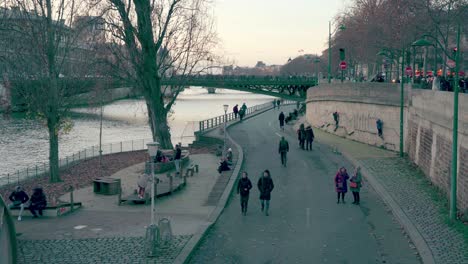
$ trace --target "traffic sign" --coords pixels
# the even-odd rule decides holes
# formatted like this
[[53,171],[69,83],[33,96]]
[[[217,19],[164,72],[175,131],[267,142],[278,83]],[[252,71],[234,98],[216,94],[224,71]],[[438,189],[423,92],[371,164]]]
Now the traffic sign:
[[339,66],[340,66],[341,70],[345,70],[347,67],[347,63],[344,61],[342,61]]
[[412,74],[412,68],[409,66],[405,68],[405,72],[407,76],[413,75]]

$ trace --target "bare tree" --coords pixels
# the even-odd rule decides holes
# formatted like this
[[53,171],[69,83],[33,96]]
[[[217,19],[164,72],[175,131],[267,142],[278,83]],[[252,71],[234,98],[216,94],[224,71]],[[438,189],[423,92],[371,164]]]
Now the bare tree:
[[21,97],[28,110],[45,123],[49,136],[49,160],[50,182],[60,182],[59,167],[59,134],[71,128],[71,121],[66,117],[70,106],[66,96],[74,86],[73,81],[65,81],[63,76],[72,76],[76,65],[86,59],[82,48],[75,45],[80,29],[72,27],[75,18],[83,8],[85,2],[72,0],[2,0],[2,6],[9,7],[3,10],[7,15],[3,16],[3,29],[6,34],[2,35],[1,41],[7,47],[2,54],[2,59],[8,62],[9,68],[5,73],[11,81],[14,88],[12,92]]
[[161,86],[163,78],[191,76],[200,74],[213,65],[207,62],[215,58],[211,52],[217,41],[210,14],[209,1],[205,0],[164,0],[160,1],[148,0],[107,0],[107,4],[102,8],[108,10],[106,17],[114,44],[111,47],[116,58],[114,62],[119,66],[119,75],[133,83],[135,88],[143,94],[148,109],[150,126],[152,130],[153,139],[159,142],[162,148],[172,148],[170,129],[167,124],[169,113],[184,85],[168,87]]

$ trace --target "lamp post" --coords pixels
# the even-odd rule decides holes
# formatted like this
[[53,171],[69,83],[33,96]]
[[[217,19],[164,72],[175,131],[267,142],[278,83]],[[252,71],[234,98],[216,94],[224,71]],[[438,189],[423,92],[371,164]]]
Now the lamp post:
[[154,168],[155,158],[157,154],[159,146],[159,142],[152,142],[147,144],[148,150],[149,155],[151,159],[151,177],[152,181],[151,196],[151,219],[150,226],[148,226],[146,236],[147,241],[149,244],[148,256],[156,256],[156,245],[159,238],[159,231],[157,226],[155,223],[155,214],[154,216],[155,208],[155,185]]
[[347,28],[343,25],[340,25],[340,27],[332,33],[331,30],[331,21],[329,21],[329,38],[328,45],[329,43],[328,50],[328,83],[331,83],[331,40],[332,34],[336,33],[337,30],[344,30]]
[[223,108],[225,113],[224,120],[224,139],[223,154],[223,158],[226,158],[226,132],[227,116],[227,112],[229,105],[225,104],[224,103]]

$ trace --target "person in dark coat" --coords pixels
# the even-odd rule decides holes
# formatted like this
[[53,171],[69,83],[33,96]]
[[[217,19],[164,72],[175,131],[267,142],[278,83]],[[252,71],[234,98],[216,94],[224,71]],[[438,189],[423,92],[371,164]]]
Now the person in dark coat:
[[181,156],[182,155],[181,148],[181,143],[180,143],[176,145],[176,147],[174,157],[174,163],[176,170],[176,174],[180,174]]
[[233,111],[235,118],[236,120],[239,113],[239,111],[238,104],[237,104],[233,107]]
[[18,221],[21,221],[22,219],[22,215],[24,210],[25,204],[29,199],[29,197],[25,191],[23,190],[21,186],[17,186],[14,191],[10,194],[9,199],[12,203],[8,206],[11,208],[19,206],[20,208],[19,216],[18,217]]
[[309,124],[305,130],[306,144],[306,150],[312,150],[312,143],[314,140],[314,133],[312,128]]
[[333,118],[335,122],[335,127],[334,131],[336,131],[338,129],[339,125],[339,114],[336,110],[333,114]]
[[284,126],[285,116],[283,112],[282,111],[279,115],[279,121],[280,127],[284,132]]
[[242,174],[242,178],[238,181],[237,189],[237,193],[240,194],[241,207],[242,213],[245,217],[247,211],[249,196],[250,189],[252,188],[252,184],[248,176],[247,172],[244,171]]
[[304,124],[301,124],[300,127],[297,132],[298,136],[298,138],[299,144],[301,149],[304,149],[305,145],[305,137],[306,137],[305,133],[305,129]]
[[287,140],[283,136],[280,141],[279,144],[279,151],[278,149],[281,159],[281,161],[282,165],[286,167],[287,161],[287,153],[289,150],[289,144]]
[[270,174],[269,170],[265,170],[262,175],[258,181],[257,186],[259,190],[260,194],[261,207],[261,211],[265,213],[265,215],[269,216],[269,206],[271,198],[271,192],[274,188],[274,184]]
[[359,167],[356,167],[353,177],[351,177],[350,182],[350,191],[352,192],[354,200],[353,204],[359,205],[360,203],[360,189],[362,186],[362,176],[360,170],[362,169],[358,166]]
[[335,182],[335,189],[337,193],[337,198],[338,198],[337,202],[339,205],[340,201],[340,195],[342,199],[343,204],[346,201],[344,200],[346,192],[347,192],[347,180],[349,179],[349,175],[347,173],[346,169],[343,167],[341,167],[337,173],[334,180]]
[[38,218],[37,214],[38,212],[41,217],[43,214],[43,210],[46,208],[47,204],[46,197],[44,193],[42,188],[38,187],[36,187],[33,191],[33,193],[30,199],[30,202],[29,209],[32,214],[34,218]]
[[382,138],[383,136],[383,121],[380,119],[379,118],[376,122],[376,124],[378,132],[378,136]]
[[227,159],[225,158],[223,158],[220,163],[220,164],[218,168],[218,172],[221,173],[224,171],[229,171],[230,169],[228,165]]
[[281,100],[280,102],[279,98],[276,102],[277,102],[277,106],[279,110],[280,108]]

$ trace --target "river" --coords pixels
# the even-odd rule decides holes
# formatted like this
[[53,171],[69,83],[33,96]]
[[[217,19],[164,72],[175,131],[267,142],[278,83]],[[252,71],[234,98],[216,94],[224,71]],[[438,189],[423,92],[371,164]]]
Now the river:
[[[224,114],[223,104],[229,104],[229,113],[235,104],[241,105],[245,102],[248,107],[271,101],[274,97],[224,89],[217,89],[215,94],[208,94],[206,89],[191,87],[180,94],[174,106],[169,122],[173,143],[182,142],[185,146],[194,140],[193,134],[198,128],[198,121]],[[36,120],[16,117],[0,119],[0,176],[30,167],[48,161],[48,135],[45,126]],[[104,106],[103,123],[103,134],[102,138],[103,144],[151,138],[150,129],[148,125],[146,105],[142,99],[131,99],[127,100],[120,100]],[[81,108],[73,110],[73,129],[67,134],[61,135],[59,139],[59,156],[64,157],[70,155],[90,146],[95,146],[99,144],[99,108]]]

